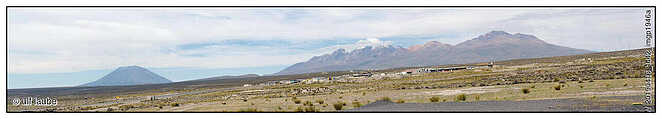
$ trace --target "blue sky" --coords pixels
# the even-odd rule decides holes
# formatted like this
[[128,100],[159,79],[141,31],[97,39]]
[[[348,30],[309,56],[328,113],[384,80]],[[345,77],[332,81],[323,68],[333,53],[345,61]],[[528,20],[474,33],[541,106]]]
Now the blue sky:
[[330,8],[139,8],[9,8],[8,13],[8,74],[9,88],[19,88],[73,86],[98,79],[118,67],[123,66],[136,65],[146,67],[174,81],[181,81],[215,76],[247,74],[271,74],[295,63],[342,48],[350,50],[367,46],[383,46],[392,45],[406,47],[431,41],[437,41],[453,45],[493,30],[501,30],[512,33],[521,33],[534,35],[549,43],[576,48],[598,51],[609,51],[638,48],[643,46],[641,31],[643,8],[593,8],[589,9],[577,8],[461,8],[443,9],[427,8],[419,9],[397,8],[350,8],[346,9]]

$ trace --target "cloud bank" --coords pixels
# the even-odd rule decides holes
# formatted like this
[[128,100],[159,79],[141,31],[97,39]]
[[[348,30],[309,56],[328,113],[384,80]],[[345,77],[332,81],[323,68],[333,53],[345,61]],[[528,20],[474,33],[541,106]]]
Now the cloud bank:
[[413,44],[434,40],[444,43],[455,44],[493,30],[502,30],[513,33],[532,34],[552,44],[599,51],[610,51],[643,47],[641,28],[644,10],[640,8],[593,8],[589,9],[573,8],[463,8],[444,9],[428,8],[423,9],[391,8],[380,9],[362,8],[337,9],[331,8],[203,8],[137,8],[133,9],[119,8],[9,8],[8,13],[8,25],[9,73],[26,74],[41,73],[73,72],[90,70],[111,69],[121,66],[134,65],[165,68],[173,67],[226,68],[252,67],[286,65],[304,61],[314,56],[334,51],[340,48],[353,49],[369,46],[384,46],[393,45],[406,47]]

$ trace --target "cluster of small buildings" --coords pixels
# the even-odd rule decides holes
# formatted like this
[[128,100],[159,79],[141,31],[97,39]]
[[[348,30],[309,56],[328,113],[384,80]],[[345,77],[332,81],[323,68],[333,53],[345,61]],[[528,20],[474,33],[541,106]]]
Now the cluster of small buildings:
[[[460,70],[474,69],[487,68],[493,68],[493,62],[491,62],[487,65],[468,66],[456,67],[434,68],[428,68],[408,69],[401,72],[393,72],[385,73],[373,74],[373,72],[360,72],[352,74],[348,74],[339,76],[319,77],[304,79],[283,80],[279,81],[271,81],[259,84],[257,85],[265,86],[278,85],[301,84],[325,83],[330,82],[350,82],[358,80],[369,79],[394,78],[398,78],[415,74],[427,73],[436,72],[446,72]],[[254,86],[250,84],[245,84],[244,87]]]
[[[313,77],[315,78],[303,79],[297,79],[287,80],[273,81],[269,81],[264,83],[258,84],[262,86],[279,85],[298,84],[301,83],[305,84],[320,83],[329,82],[333,79],[332,78],[324,77]],[[243,85],[246,86],[246,85],[247,84]]]
[[[491,68],[494,66],[493,62],[488,63],[490,64],[485,65],[467,66],[455,67],[437,68],[421,68],[415,71],[417,73],[421,73],[438,72],[446,72],[459,70],[474,69]],[[404,72],[402,73],[406,73],[410,74],[415,72]]]

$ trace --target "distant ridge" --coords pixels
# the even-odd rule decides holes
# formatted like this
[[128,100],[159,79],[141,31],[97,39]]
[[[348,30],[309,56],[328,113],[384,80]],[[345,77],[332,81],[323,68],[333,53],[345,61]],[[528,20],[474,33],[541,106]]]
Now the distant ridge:
[[169,83],[173,82],[169,80],[142,67],[136,66],[126,66],[124,67],[120,67],[115,70],[114,71],[95,81],[81,85],[79,85],[85,87],[90,86],[114,86],[133,85],[152,84]]
[[247,78],[258,77],[261,75],[255,74],[245,74],[243,75],[239,75],[235,76],[229,75],[214,77],[201,79],[196,79],[199,81],[210,80],[225,79],[243,78]]
[[390,68],[452,64],[458,64],[480,62],[484,62],[492,60],[504,60],[526,58],[533,58],[570,55],[593,53],[593,51],[572,48],[550,44],[543,41],[532,35],[516,33],[517,34],[511,34],[504,31],[492,31],[469,40],[465,41],[456,45],[445,44],[437,41],[430,41],[421,45],[416,45],[406,48],[390,46],[384,47],[375,47],[367,46],[361,49],[350,51],[344,49],[340,49],[332,53],[314,57],[307,61],[294,64],[275,74],[277,75],[298,74],[305,73],[352,70],[386,69]]

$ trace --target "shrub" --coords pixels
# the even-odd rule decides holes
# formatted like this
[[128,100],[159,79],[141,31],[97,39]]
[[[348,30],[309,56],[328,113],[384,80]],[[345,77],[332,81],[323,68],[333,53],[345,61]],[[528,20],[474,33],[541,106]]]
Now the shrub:
[[553,87],[555,90],[560,90],[561,89],[561,85],[557,85]]
[[242,108],[238,111],[241,112],[258,112],[257,108]]
[[177,107],[181,105],[178,103],[171,103],[170,105],[173,107]]
[[533,85],[529,88],[535,88],[537,86]]
[[401,100],[397,100],[396,103],[405,103],[405,101],[400,99]]
[[344,97],[342,96],[337,97],[340,99],[341,99]]
[[579,83],[585,83],[581,80],[579,81],[577,82]]
[[115,110],[112,108],[106,108],[108,109],[105,111],[111,112]]
[[361,106],[363,105],[359,102],[357,101],[353,102],[352,101],[352,106],[356,108],[360,107]]
[[343,102],[338,102],[334,104],[333,105],[335,110],[342,110],[343,106],[347,104]]
[[480,95],[476,95],[475,98],[476,101],[480,100]]
[[584,88],[584,86],[583,85],[579,85],[580,88]]
[[302,104],[305,106],[313,106],[313,103],[310,101],[306,101]]
[[296,99],[292,101],[296,104],[300,104],[301,102],[301,100],[297,99]]
[[387,97],[383,97],[379,100],[387,101],[391,101],[391,98]]
[[441,99],[438,97],[435,96],[428,99],[432,102],[439,102]]
[[467,97],[465,94],[461,94],[456,96],[456,101],[465,101]]
[[304,111],[303,106],[298,106],[295,110],[294,112],[305,112],[305,109]]
[[309,106],[303,109],[305,110],[303,111],[308,112],[316,112],[320,111],[313,106]]
[[594,80],[590,79],[592,80],[587,81],[590,82],[594,82]]
[[315,101],[319,104],[324,104],[324,100],[320,99],[318,99]]
[[365,96],[367,94],[364,92],[362,92],[362,95]]
[[522,89],[521,89],[524,94],[526,94],[530,93],[530,89],[526,88]]
[[134,107],[131,105],[122,105],[118,107],[120,108],[118,109],[123,110],[128,110]]
[[626,83],[622,86],[628,86],[628,84]]

